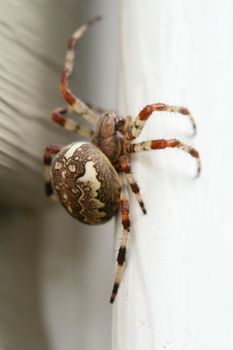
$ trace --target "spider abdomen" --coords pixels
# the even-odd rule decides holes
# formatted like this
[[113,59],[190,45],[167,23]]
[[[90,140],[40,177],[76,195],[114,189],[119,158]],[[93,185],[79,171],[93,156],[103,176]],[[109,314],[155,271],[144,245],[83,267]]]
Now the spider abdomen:
[[53,187],[61,203],[71,216],[87,224],[99,224],[108,221],[115,213],[119,207],[120,187],[120,180],[118,175],[108,158],[96,147],[92,144],[87,142],[75,142],[61,149],[54,159],[52,165],[52,169]]

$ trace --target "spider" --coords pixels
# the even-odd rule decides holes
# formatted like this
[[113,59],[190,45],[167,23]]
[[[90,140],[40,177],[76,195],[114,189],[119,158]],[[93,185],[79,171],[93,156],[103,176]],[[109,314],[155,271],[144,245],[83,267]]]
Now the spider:
[[[134,120],[130,117],[123,118],[112,112],[108,112],[84,102],[75,96],[68,86],[73,68],[76,43],[92,24],[101,18],[95,17],[83,25],[70,37],[60,84],[61,92],[68,106],[56,108],[52,114],[53,121],[68,130],[79,134],[84,137],[90,138],[90,142],[84,141],[76,141],[66,146],[50,145],[44,151],[45,185],[46,194],[50,197],[56,197],[71,216],[86,224],[92,225],[104,223],[112,218],[119,209],[121,215],[123,229],[117,259],[116,272],[110,302],[114,303],[121,281],[125,265],[127,242],[130,230],[128,184],[134,193],[143,213],[147,214],[141,195],[139,187],[133,176],[129,159],[129,154],[139,152],[169,148],[177,148],[189,154],[197,160],[197,175],[200,174],[201,167],[199,153],[192,147],[183,143],[176,139],[164,139],[150,140],[138,143],[133,142],[141,133],[149,117],[156,111],[166,111],[179,114],[189,119],[195,135],[196,131],[195,121],[187,108],[157,103],[145,106]],[[75,111],[90,123],[95,126],[95,130],[79,124],[66,115],[71,111]]]

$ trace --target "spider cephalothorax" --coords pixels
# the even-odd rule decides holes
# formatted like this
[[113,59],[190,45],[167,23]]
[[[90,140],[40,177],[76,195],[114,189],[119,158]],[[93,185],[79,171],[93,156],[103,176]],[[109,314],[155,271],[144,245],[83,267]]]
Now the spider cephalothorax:
[[[140,134],[147,120],[154,111],[166,111],[178,113],[190,119],[195,134],[196,126],[192,116],[187,108],[167,105],[160,103],[148,105],[142,109],[134,121],[131,117],[121,118],[114,113],[105,111],[82,101],[75,96],[67,86],[72,72],[74,59],[74,48],[77,41],[83,34],[100,17],[96,17],[81,27],[73,34],[68,43],[68,48],[61,81],[61,91],[69,106],[57,108],[53,113],[53,121],[67,129],[90,139],[91,141],[75,142],[64,147],[58,146],[48,146],[45,150],[44,156],[45,174],[45,187],[47,195],[52,197],[54,193],[64,207],[70,215],[84,223],[93,225],[103,223],[109,220],[119,208],[121,213],[123,229],[119,251],[117,257],[117,268],[110,302],[114,301],[121,281],[125,263],[127,242],[130,229],[129,208],[128,185],[135,194],[143,213],[147,213],[141,196],[139,187],[133,176],[128,156],[131,153],[168,148],[178,148],[188,153],[197,160],[197,176],[200,172],[200,160],[198,152],[193,148],[175,139],[168,139],[150,140],[138,143],[133,142]],[[95,131],[83,126],[66,116],[70,110],[76,111],[95,127]]]
[[120,156],[123,152],[125,141],[123,137],[123,133],[122,120],[117,117],[114,113],[106,113],[100,117],[97,123],[95,132],[92,139],[92,143],[96,145],[108,158],[113,164],[117,162]]

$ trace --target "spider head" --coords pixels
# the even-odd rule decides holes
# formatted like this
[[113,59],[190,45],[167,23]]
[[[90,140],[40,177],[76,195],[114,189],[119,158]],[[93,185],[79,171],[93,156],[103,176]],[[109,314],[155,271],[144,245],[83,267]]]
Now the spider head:
[[117,161],[121,153],[122,146],[121,145],[122,136],[121,132],[123,127],[124,121],[118,118],[115,113],[109,112],[111,113],[106,113],[101,116],[98,121],[96,126],[96,130],[92,139],[92,143],[98,147],[109,159],[113,164]]

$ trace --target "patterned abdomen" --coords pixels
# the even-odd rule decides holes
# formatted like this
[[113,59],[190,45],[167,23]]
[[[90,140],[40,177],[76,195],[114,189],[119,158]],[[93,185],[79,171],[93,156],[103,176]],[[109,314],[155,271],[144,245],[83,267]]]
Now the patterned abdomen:
[[53,187],[61,203],[71,216],[87,224],[99,224],[108,221],[115,213],[119,207],[120,187],[120,180],[118,175],[111,163],[103,153],[92,144],[85,142],[75,142],[63,148],[55,157],[52,164],[52,169]]

